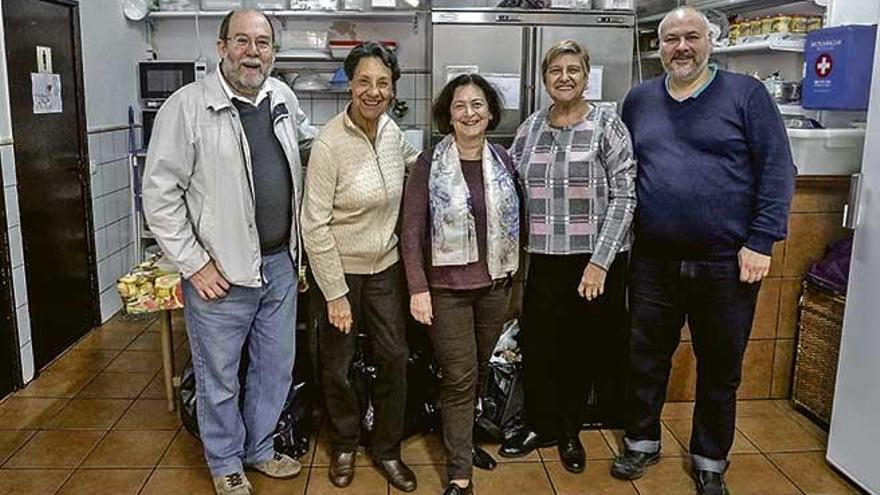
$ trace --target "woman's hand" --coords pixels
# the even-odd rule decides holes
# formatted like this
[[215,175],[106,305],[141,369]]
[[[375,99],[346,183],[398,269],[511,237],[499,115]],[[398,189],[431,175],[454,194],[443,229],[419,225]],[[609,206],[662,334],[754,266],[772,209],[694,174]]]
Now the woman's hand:
[[588,301],[594,300],[604,293],[604,285],[607,273],[606,270],[593,263],[588,263],[583,273],[582,278],[578,287],[578,293]]
[[433,317],[431,297],[429,291],[418,293],[411,296],[410,310],[413,317],[419,322],[426,325],[431,325]]
[[340,331],[346,334],[350,333],[352,328],[353,322],[351,310],[347,296],[342,296],[327,303],[328,316],[330,323]]

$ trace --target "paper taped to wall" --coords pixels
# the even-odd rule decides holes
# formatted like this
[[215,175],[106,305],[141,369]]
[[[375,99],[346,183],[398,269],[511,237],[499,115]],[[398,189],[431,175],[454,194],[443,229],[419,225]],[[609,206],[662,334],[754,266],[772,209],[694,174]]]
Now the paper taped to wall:
[[61,83],[59,74],[43,73],[31,73],[32,84],[33,110],[34,114],[58,113],[62,113]]
[[598,66],[592,66],[590,69],[587,88],[584,90],[583,95],[584,99],[588,100],[597,101],[602,100],[602,91],[604,67],[600,65]]

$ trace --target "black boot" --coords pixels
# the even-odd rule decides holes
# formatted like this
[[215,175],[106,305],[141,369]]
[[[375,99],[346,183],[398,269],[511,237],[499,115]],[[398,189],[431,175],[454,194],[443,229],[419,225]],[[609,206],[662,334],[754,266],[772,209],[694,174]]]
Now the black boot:
[[485,470],[492,470],[497,467],[497,463],[491,455],[479,446],[474,445],[472,449],[472,463],[474,467]]
[[582,473],[585,468],[585,464],[586,460],[585,451],[578,437],[575,436],[566,438],[559,443],[557,447],[562,464],[567,471],[577,474]]
[[554,439],[541,436],[537,433],[528,429],[525,429],[502,444],[499,450],[499,455],[506,458],[513,458],[525,456],[537,448],[543,448],[553,446],[558,442]]

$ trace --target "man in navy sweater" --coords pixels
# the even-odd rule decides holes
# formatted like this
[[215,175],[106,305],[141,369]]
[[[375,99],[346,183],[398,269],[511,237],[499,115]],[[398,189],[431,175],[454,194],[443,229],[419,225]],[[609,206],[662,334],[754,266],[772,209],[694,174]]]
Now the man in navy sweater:
[[724,71],[708,63],[711,47],[706,16],[691,8],[678,8],[667,15],[659,25],[661,61],[667,73],[633,88],[624,102],[622,116],[631,133],[638,165],[637,186],[638,202],[630,278],[631,334],[630,396],[623,453],[615,460],[610,473],[619,478],[634,479],[643,475],[646,467],[660,460],[660,420],[673,354],[679,342],[681,328],[687,320],[697,360],[697,388],[690,448],[694,481],[700,494],[728,494],[723,476],[734,435],[736,392],[741,380],[742,360],[751,329],[760,282],[769,270],[773,243],[784,238],[796,171],[792,161],[786,132],[774,101],[760,82],[750,77]]

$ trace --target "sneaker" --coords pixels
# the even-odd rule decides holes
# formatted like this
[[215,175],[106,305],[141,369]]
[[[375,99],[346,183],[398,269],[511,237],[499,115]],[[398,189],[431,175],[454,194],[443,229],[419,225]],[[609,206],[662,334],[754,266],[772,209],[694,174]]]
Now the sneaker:
[[647,466],[659,463],[660,455],[659,451],[654,453],[648,453],[625,449],[623,453],[617,456],[610,470],[612,475],[617,478],[627,480],[633,480],[642,477],[645,473]]
[[729,495],[729,493],[722,473],[703,470],[694,470],[692,474],[699,494],[702,495]]
[[216,495],[252,495],[253,491],[250,483],[243,472],[237,472],[224,476],[214,477],[213,482]]
[[295,477],[300,473],[302,466],[298,461],[284,454],[275,452],[270,460],[249,466],[249,469],[257,471],[268,477],[278,479],[289,479]]

